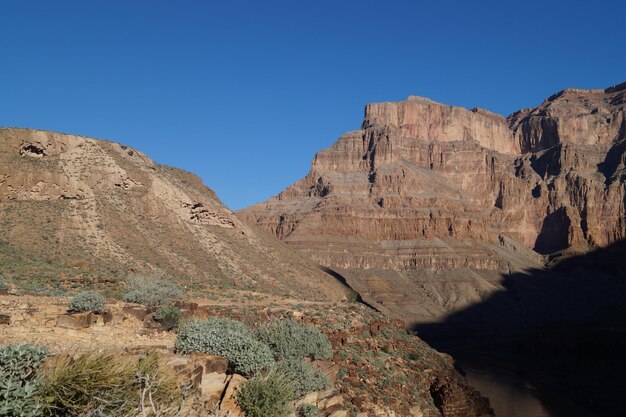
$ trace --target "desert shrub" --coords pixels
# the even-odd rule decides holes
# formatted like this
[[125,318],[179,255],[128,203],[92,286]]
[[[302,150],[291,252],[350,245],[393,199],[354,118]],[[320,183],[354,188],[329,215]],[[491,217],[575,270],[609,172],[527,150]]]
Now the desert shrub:
[[303,404],[298,407],[297,412],[297,417],[323,417],[321,413],[319,411],[316,405],[312,404]]
[[104,296],[98,293],[90,291],[87,291],[76,294],[71,300],[68,306],[69,310],[75,312],[81,312],[90,311],[94,313],[99,313],[103,312],[106,302]]
[[282,417],[288,415],[290,411],[288,405],[293,397],[293,392],[289,382],[284,376],[276,373],[270,373],[270,374],[253,378],[246,382],[237,393],[236,399],[237,403],[244,412],[247,417]]
[[164,417],[178,414],[179,405],[182,400],[182,393],[179,386],[176,374],[169,368],[161,366],[160,356],[152,351],[138,361],[135,374],[141,394],[139,397],[139,404],[137,408],[141,411],[141,415],[152,416],[162,416]]
[[293,320],[288,319],[286,320],[273,320],[260,327],[257,332],[257,337],[269,346],[277,360],[284,359],[302,359],[306,357],[310,357],[316,359],[330,359],[333,354],[331,345],[326,336],[317,328],[297,322]]
[[179,331],[176,341],[176,351],[183,354],[194,352],[202,352],[210,354],[224,356],[228,359],[232,371],[248,376],[253,375],[262,370],[270,368],[274,362],[272,354],[267,345],[255,339],[250,329],[243,323],[233,320],[222,318],[211,318],[207,320],[200,320],[187,323]]
[[38,377],[40,367],[49,352],[44,348],[27,345],[9,345],[0,347],[0,416],[41,416],[43,409],[40,393],[40,383]]
[[163,278],[145,277],[134,277],[127,280],[127,286],[129,291],[123,295],[123,300],[127,302],[137,303],[149,307],[153,307],[166,305],[185,298],[184,291],[176,284]]
[[47,363],[44,372],[44,382],[42,390],[45,401],[45,415],[53,417],[69,416],[74,417],[103,415],[112,416],[131,416],[135,415],[154,416],[172,416],[177,410],[177,404],[182,397],[173,376],[160,369],[158,356],[154,353],[150,353],[141,358],[117,355],[113,353],[86,352],[74,357],[63,355],[55,357]]
[[324,390],[329,388],[330,384],[326,377],[318,371],[313,370],[312,367],[301,359],[291,359],[279,362],[276,366],[275,371],[284,376],[290,383],[293,389],[294,399],[300,398],[311,392]]
[[419,360],[422,356],[422,355],[419,350],[415,349],[408,354],[408,359],[411,360]]
[[165,306],[160,308],[154,314],[154,320],[160,323],[165,329],[170,330],[178,326],[181,318],[181,311],[179,308],[171,306]]
[[9,285],[6,282],[3,276],[1,274],[0,276],[0,291],[6,291],[9,289]]

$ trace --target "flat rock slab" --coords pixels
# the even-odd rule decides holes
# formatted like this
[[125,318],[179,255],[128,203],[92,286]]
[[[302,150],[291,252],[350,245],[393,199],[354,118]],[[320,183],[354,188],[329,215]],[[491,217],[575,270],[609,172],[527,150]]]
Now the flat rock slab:
[[220,404],[220,412],[229,412],[228,416],[237,417],[244,417],[245,415],[236,403],[236,393],[240,388],[247,380],[246,378],[240,375],[234,374],[230,379],[222,400]]
[[58,316],[56,323],[56,327],[60,327],[70,329],[81,329],[88,328],[94,324],[98,321],[98,316],[90,312],[86,312],[84,313],[66,314]]

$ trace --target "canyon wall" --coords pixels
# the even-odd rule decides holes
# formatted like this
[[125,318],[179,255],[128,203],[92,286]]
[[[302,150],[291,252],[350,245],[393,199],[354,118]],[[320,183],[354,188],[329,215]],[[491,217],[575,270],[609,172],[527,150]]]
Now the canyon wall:
[[535,108],[516,112],[507,119],[482,109],[469,110],[443,105],[424,98],[410,97],[405,102],[368,104],[361,130],[345,133],[334,145],[316,154],[309,174],[272,199],[240,211],[243,216],[317,261],[342,274],[365,299],[386,313],[416,322],[438,320],[455,311],[486,299],[492,293],[503,290],[502,279],[525,268],[542,268],[546,255],[565,255],[608,245],[626,238],[626,169],[626,83],[602,90],[565,90],[552,96]]

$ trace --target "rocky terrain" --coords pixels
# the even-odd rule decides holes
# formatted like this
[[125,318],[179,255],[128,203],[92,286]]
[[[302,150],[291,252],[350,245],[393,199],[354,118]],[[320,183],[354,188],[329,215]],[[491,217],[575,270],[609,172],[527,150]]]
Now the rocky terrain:
[[[528,269],[543,270],[547,260],[577,254],[618,242],[626,237],[626,83],[602,90],[566,89],[546,99],[539,107],[518,111],[506,118],[479,108],[470,110],[437,103],[421,97],[409,97],[405,102],[368,104],[361,129],[344,134],[335,144],[315,155],[309,174],[272,199],[240,211],[243,216],[321,264],[337,272],[372,305],[387,314],[416,323],[440,321],[453,312],[457,312],[507,290],[504,280]],[[518,303],[510,310],[523,315],[526,307]],[[536,300],[549,298],[534,289],[526,292],[540,295]]]
[[[309,394],[297,403],[315,404],[324,416],[341,417],[347,416],[486,417],[492,415],[487,401],[469,387],[454,369],[451,358],[434,350],[418,338],[407,333],[402,322],[395,322],[360,304],[348,303],[309,302],[256,293],[241,293],[234,291],[228,296],[224,294],[218,302],[202,299],[178,303],[186,320],[226,317],[242,321],[252,327],[276,318],[288,318],[311,324],[323,330],[333,344],[334,356],[330,361],[316,360],[311,363],[331,381],[330,389]],[[7,344],[28,343],[49,348],[53,355],[76,354],[87,351],[120,352],[126,356],[155,351],[163,355],[166,364],[192,392],[179,416],[244,416],[236,401],[236,392],[246,380],[243,376],[230,372],[226,358],[197,353],[182,357],[174,353],[175,333],[166,331],[153,319],[153,309],[108,299],[106,313],[100,315],[89,312],[71,314],[67,312],[68,298],[5,293],[0,293],[0,339]]]
[[[332,360],[310,362],[332,383],[329,390],[309,393],[302,401],[316,406],[325,417],[371,416],[475,417],[492,415],[488,401],[466,384],[462,376],[454,369],[452,358],[436,351],[408,331],[404,322],[393,321],[361,303],[352,303],[356,294],[332,273],[240,218],[221,204],[216,195],[191,173],[156,164],[140,152],[118,143],[45,131],[7,128],[0,129],[0,332],[1,348],[27,344],[47,348],[51,355],[44,367],[49,374],[59,363],[66,367],[87,357],[134,363],[156,352],[168,373],[174,372],[186,399],[178,416],[243,416],[236,395],[247,379],[231,371],[225,358],[194,353],[183,357],[174,347],[177,329],[167,331],[155,317],[158,308],[120,301],[131,282],[174,282],[192,299],[175,303],[185,323],[219,317],[237,319],[252,328],[274,320],[292,318],[319,328],[333,344]],[[89,290],[108,295],[104,311],[68,311],[69,295]],[[159,306],[173,308],[161,299]],[[145,415],[162,415],[153,409]]]
[[347,294],[346,288],[312,262],[242,221],[222,204],[213,192],[191,173],[157,164],[138,151],[117,143],[51,132],[24,129],[2,128],[0,134],[0,271],[6,281],[18,283],[25,290],[60,294],[69,289],[92,287],[114,292],[115,284],[134,274],[166,276],[200,292],[208,288],[246,288],[316,299],[339,300]]

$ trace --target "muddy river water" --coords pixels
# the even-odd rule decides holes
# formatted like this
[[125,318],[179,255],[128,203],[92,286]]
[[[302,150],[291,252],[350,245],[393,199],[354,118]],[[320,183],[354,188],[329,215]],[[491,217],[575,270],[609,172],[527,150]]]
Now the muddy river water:
[[490,404],[495,413],[496,417],[594,417],[593,413],[588,410],[583,410],[566,398],[555,392],[538,391],[522,374],[515,372],[495,369],[490,366],[471,364],[461,361],[456,364],[465,375],[467,382],[484,396],[489,398]]

